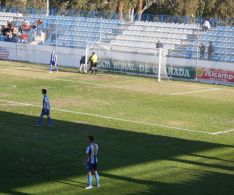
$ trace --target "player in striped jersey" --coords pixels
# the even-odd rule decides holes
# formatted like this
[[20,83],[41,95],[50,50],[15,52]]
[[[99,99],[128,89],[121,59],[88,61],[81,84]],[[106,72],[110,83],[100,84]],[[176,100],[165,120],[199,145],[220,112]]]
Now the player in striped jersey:
[[53,50],[51,55],[50,62],[50,73],[52,73],[52,66],[54,65],[56,69],[56,72],[58,72],[57,58],[57,56],[55,52]]
[[53,125],[52,120],[50,116],[50,106],[49,97],[47,95],[47,91],[46,89],[42,89],[43,101],[42,109],[40,117],[37,124],[34,126],[39,127],[41,125],[43,118],[44,115],[46,115],[48,119],[48,123],[51,128]]
[[98,161],[97,157],[98,153],[98,146],[95,142],[94,144],[94,138],[93,136],[89,136],[88,139],[89,144],[86,150],[86,154],[85,159],[86,167],[88,174],[88,186],[84,189],[92,189],[92,172],[95,176],[96,180],[96,186],[99,187],[99,175],[97,171],[97,165]]

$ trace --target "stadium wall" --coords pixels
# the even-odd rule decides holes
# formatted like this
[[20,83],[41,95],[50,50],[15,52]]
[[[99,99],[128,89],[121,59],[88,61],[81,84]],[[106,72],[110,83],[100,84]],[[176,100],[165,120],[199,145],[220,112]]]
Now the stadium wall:
[[[167,57],[167,64],[168,76],[174,79],[196,81],[219,84],[234,85],[234,67],[232,63],[228,63],[211,61],[204,61],[198,60]],[[0,59],[7,60],[23,61],[32,63],[41,64],[49,64],[51,52],[55,50],[58,56],[58,64],[62,66],[69,67],[79,67],[79,63],[81,56],[85,55],[85,49],[69,48],[48,46],[42,45],[31,45],[27,44],[15,43],[1,42],[0,49]],[[109,59],[101,60],[99,64],[99,68],[105,71],[122,73],[138,75],[143,76],[149,76],[153,77],[157,75],[157,69],[154,65],[157,60],[156,58],[149,58],[147,64],[140,61],[135,61],[123,60],[128,58],[128,54],[123,53],[119,56],[114,61]],[[140,59],[139,56],[134,59]]]
[[35,45],[16,43],[1,42],[0,49],[0,59],[7,60],[23,61],[32,63],[41,64],[49,64],[51,52],[54,51],[57,53],[58,59],[58,64],[62,66],[73,67],[79,67],[79,65],[80,59],[82,55],[85,55],[85,50],[83,49],[71,48],[57,47],[42,45]]

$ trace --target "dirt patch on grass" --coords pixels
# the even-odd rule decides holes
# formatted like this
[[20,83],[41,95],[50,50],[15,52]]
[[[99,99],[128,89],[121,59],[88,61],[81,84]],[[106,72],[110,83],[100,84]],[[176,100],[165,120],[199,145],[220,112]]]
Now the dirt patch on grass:
[[0,98],[6,97],[10,95],[11,94],[5,93],[1,93],[0,91]]
[[168,121],[168,125],[176,127],[185,128],[192,125],[190,122],[177,120],[170,120],[172,121]]
[[124,81],[128,79],[124,78],[123,78],[116,76],[100,75],[83,75],[78,78],[82,81],[98,81],[96,82],[104,81],[109,82]]

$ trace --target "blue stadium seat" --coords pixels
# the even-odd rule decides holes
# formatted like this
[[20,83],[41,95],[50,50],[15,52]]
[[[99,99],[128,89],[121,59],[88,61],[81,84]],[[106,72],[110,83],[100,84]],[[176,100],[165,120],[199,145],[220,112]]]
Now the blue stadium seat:
[[[56,28],[58,29],[57,44],[61,46],[72,47],[79,46],[77,47],[82,47],[86,46],[86,42],[94,42],[92,43],[98,42],[100,38],[107,38],[107,34],[113,33],[113,29],[118,29],[121,21],[117,19],[104,19],[96,18],[82,17],[60,16],[50,16],[46,17],[45,15],[30,15],[28,18],[29,22],[32,23],[39,19],[43,19],[44,23],[40,27],[40,29],[46,31],[54,29],[49,36],[49,41],[45,41],[45,44],[56,45]],[[80,42],[80,40],[84,40],[84,42],[77,44],[77,41]]]

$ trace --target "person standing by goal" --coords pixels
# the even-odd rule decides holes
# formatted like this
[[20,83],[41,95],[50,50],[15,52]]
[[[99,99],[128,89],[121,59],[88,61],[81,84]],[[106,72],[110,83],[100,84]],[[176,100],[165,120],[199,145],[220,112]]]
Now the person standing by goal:
[[52,66],[54,65],[56,69],[56,72],[58,72],[57,58],[57,56],[55,52],[53,51],[52,50],[50,61],[50,69],[49,73],[52,73]]
[[86,74],[87,73],[87,69],[85,69],[85,56],[82,56],[80,60],[80,66],[79,71],[81,74],[83,70]]
[[91,74],[93,74],[93,71],[95,75],[97,72],[97,66],[98,56],[94,53],[96,52],[93,52],[89,59],[90,63],[91,61],[91,66],[89,70],[91,70]]

